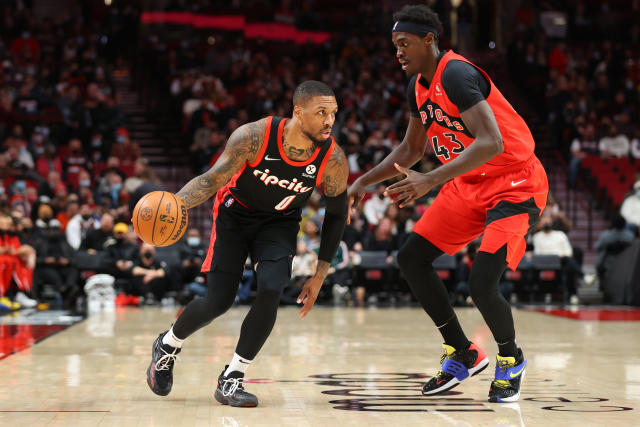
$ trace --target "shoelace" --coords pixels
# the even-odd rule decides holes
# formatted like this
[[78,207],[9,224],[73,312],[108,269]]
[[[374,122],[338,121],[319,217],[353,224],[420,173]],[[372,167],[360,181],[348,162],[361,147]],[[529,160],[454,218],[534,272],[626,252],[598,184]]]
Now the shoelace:
[[[442,365],[447,357],[448,355],[445,350],[445,354],[442,355],[440,361],[440,365]],[[439,370],[435,376],[435,378],[440,378],[444,373],[444,371],[440,370]]]
[[[509,381],[507,380],[493,380],[493,385],[497,386],[497,387],[505,389],[510,387],[511,385]],[[505,362],[499,362],[499,367],[502,372],[504,372],[511,366]]]
[[[229,397],[227,396],[233,395],[238,388],[242,389],[242,384],[243,378],[229,378],[225,380],[224,381],[222,388],[222,393],[224,397]],[[228,389],[227,391],[227,388],[228,385],[230,385]]]
[[156,371],[160,371],[169,370],[178,358],[178,356],[174,353],[178,350],[175,348],[174,352],[170,353],[166,351],[160,346],[160,350],[165,354],[156,362],[155,367]]

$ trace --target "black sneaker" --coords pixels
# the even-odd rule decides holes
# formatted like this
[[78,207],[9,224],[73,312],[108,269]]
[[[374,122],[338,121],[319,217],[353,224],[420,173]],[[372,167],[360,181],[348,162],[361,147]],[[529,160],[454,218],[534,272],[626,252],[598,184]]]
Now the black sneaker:
[[441,359],[442,369],[424,385],[422,391],[422,395],[434,395],[444,392],[453,388],[466,378],[476,375],[485,369],[488,365],[489,361],[484,352],[478,347],[475,344],[471,343],[468,349],[458,350],[451,346],[444,344],[445,353]]
[[518,357],[503,357],[499,355],[496,356],[496,364],[495,377],[491,384],[488,398],[489,402],[515,402],[519,400],[522,382],[526,369],[527,362],[525,360],[521,349],[518,349]]
[[254,407],[258,406],[258,400],[256,396],[244,390],[243,383],[244,374],[237,371],[233,371],[227,376],[223,376],[228,366],[225,366],[225,368],[218,379],[218,384],[214,396],[219,403],[236,407]]
[[162,343],[162,339],[168,331],[164,331],[154,342],[152,348],[152,359],[147,371],[147,382],[151,390],[156,394],[162,396],[168,395],[171,391],[173,379],[173,367],[178,354],[182,350]]

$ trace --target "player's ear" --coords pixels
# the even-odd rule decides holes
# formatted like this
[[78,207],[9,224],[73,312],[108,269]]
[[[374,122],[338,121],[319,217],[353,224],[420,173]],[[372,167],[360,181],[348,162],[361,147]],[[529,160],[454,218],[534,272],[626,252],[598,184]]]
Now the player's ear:
[[303,112],[303,108],[299,105],[294,105],[293,110],[293,115],[296,119],[300,120]]

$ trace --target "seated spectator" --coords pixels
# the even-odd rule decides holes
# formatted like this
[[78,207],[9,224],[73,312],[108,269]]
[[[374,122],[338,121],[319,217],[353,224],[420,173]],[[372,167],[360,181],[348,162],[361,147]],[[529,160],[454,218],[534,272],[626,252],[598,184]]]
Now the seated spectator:
[[569,185],[573,188],[576,186],[578,174],[579,174],[582,160],[588,155],[595,155],[599,154],[598,149],[598,144],[595,133],[595,126],[592,124],[588,124],[585,128],[583,135],[580,137],[576,137],[573,141],[570,148],[571,152],[571,156],[569,164]]
[[640,228],[640,179],[634,183],[633,189],[633,193],[625,198],[621,206],[620,213],[624,218],[628,224],[631,231],[636,235],[637,235]]
[[305,243],[308,250],[315,250],[319,248],[320,243],[320,239],[319,228],[318,223],[314,219],[310,219],[305,223],[304,228],[304,234],[303,239]]
[[45,235],[41,235],[36,244],[36,265],[35,276],[37,279],[36,290],[36,294],[41,295],[45,285],[49,285],[62,296],[64,308],[71,308],[74,304],[76,295],[79,290],[78,279],[78,272],[73,266],[74,252],[67,242],[61,230],[59,221],[55,219],[50,219]]
[[296,255],[293,260],[292,265],[292,270],[290,284],[285,289],[281,298],[282,303],[287,304],[296,304],[297,297],[298,297],[304,284],[315,272],[315,268],[317,261],[317,253],[308,247],[306,241],[303,239],[298,239],[297,246]]
[[384,217],[385,212],[391,201],[389,197],[385,196],[384,193],[386,187],[382,182],[376,186],[374,194],[364,203],[363,212],[368,224],[373,226],[378,224],[379,220]]
[[53,144],[47,144],[44,151],[43,155],[38,158],[36,162],[36,169],[39,174],[43,179],[49,177],[49,172],[54,171],[61,175],[63,171],[62,166],[62,161],[60,157],[57,153],[57,147]]
[[[99,227],[91,230],[87,231],[86,236],[81,245],[81,249],[86,251],[91,254],[95,254],[104,250],[110,245],[114,244],[114,219],[112,214],[106,211],[101,217]],[[124,224],[127,229],[125,232],[129,230],[126,224]],[[123,230],[121,226],[120,228],[121,232]]]
[[399,249],[397,238],[392,232],[392,223],[389,218],[383,217],[376,228],[375,228],[373,233],[366,236],[363,245],[363,249],[369,251],[386,251],[389,255],[388,263],[392,263],[393,259],[391,253]]
[[110,273],[117,278],[130,269],[131,265],[131,261],[135,256],[139,247],[128,239],[129,228],[126,223],[118,222],[113,228],[113,239],[107,243],[104,254],[105,262]]
[[65,232],[68,223],[72,218],[78,214],[79,208],[79,202],[75,199],[69,198],[65,206],[64,211],[59,212],[56,218],[61,224],[61,231]]
[[86,238],[89,231],[96,229],[99,225],[92,215],[92,211],[90,205],[83,203],[80,207],[79,212],[70,219],[65,230],[65,235],[70,246],[75,250],[80,249],[82,243]]
[[640,129],[636,129],[634,137],[631,141],[630,146],[631,144],[630,151],[631,156],[636,162],[640,161]]
[[137,159],[141,157],[141,153],[140,146],[136,143],[131,141],[129,137],[129,131],[125,128],[118,128],[116,132],[116,142],[111,149],[111,156],[119,159],[122,164],[133,164]]
[[66,176],[65,182],[70,187],[77,188],[78,184],[78,177],[82,169],[91,170],[91,164],[87,156],[82,152],[82,142],[78,139],[75,138],[70,140],[68,145],[69,153],[64,160]]
[[40,185],[38,195],[44,195],[52,199],[59,193],[62,191],[66,191],[65,185],[61,178],[61,174],[55,170],[51,170],[48,174],[45,182]]
[[602,232],[596,246],[597,255],[596,260],[596,270],[601,283],[602,283],[615,257],[630,245],[633,241],[635,237],[633,233],[625,228],[626,224],[625,218],[621,214],[616,214],[612,220],[610,228]]
[[599,144],[599,149],[603,158],[612,157],[616,157],[620,158],[629,156],[630,145],[629,140],[625,135],[618,132],[617,128],[614,124],[610,124],[607,135],[600,139]]
[[576,280],[582,277],[583,274],[577,262],[573,257],[573,250],[570,242],[566,234],[562,231],[552,229],[552,219],[548,216],[541,219],[542,230],[534,234],[532,241],[534,247],[533,251],[534,255],[555,255],[560,257],[562,265],[562,279],[563,285],[572,303],[575,303],[577,299],[576,293]]
[[169,288],[169,283],[166,276],[165,264],[155,259],[155,246],[144,243],[140,247],[139,254],[134,261],[128,260],[120,260],[122,273],[116,282],[116,286],[123,290],[125,294],[139,297],[144,295],[146,303],[160,302]]
[[[196,284],[202,286],[204,281],[200,270],[208,249],[201,239],[199,230],[196,228],[188,228],[186,241],[181,242],[180,252],[180,256],[182,268],[181,273],[182,273],[181,282],[188,286],[196,282]],[[200,295],[199,291],[194,294]]]
[[99,162],[106,161],[109,156],[111,149],[111,144],[105,141],[101,132],[95,131],[91,136],[88,152],[90,153],[90,160],[94,163]]

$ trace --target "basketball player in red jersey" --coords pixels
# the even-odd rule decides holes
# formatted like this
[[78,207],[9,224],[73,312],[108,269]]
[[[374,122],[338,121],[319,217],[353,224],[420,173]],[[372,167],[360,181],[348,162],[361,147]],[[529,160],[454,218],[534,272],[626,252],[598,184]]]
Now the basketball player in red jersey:
[[[443,28],[438,17],[428,6],[406,6],[395,15],[392,37],[402,69],[412,77],[408,89],[411,118],[404,140],[385,160],[353,183],[349,190],[349,198],[355,206],[365,194],[365,187],[402,174],[405,178],[386,189],[402,207],[425,194],[436,185],[444,184],[434,202],[416,224],[411,235],[398,254],[399,265],[413,292],[442,335],[445,349],[441,370],[423,386],[423,395],[434,395],[453,388],[463,380],[480,372],[488,365],[488,359],[483,351],[467,339],[450,304],[446,288],[432,266],[433,261],[444,252],[454,254],[482,234],[482,241],[470,274],[469,285],[473,301],[482,314],[498,345],[497,366],[488,396],[490,402],[512,402],[518,400],[526,363],[522,352],[516,345],[514,325],[510,307],[498,291],[497,285],[506,267],[515,269],[526,250],[525,236],[545,206],[549,186],[544,169],[534,154],[534,140],[525,122],[505,99],[486,73],[452,51],[440,51],[436,43]],[[408,169],[422,158],[426,139],[443,165],[425,175]]]
[[147,371],[148,386],[158,395],[167,395],[172,388],[174,362],[186,338],[228,310],[233,304],[248,254],[250,254],[257,280],[257,296],[242,325],[235,353],[230,363],[221,373],[214,396],[220,403],[241,407],[258,406],[258,398],[244,389],[242,383],[245,371],[265,342],[274,325],[282,291],[289,281],[302,209],[315,187],[323,186],[326,208],[315,275],[304,284],[297,303],[304,303],[299,315],[304,318],[313,306],[339,244],[347,218],[347,189],[348,167],[345,155],[330,135],[338,108],[333,91],[321,81],[305,81],[293,93],[293,118],[269,117],[241,126],[231,135],[221,156],[210,170],[187,183],[177,194],[189,209],[216,195],[213,207],[213,225],[208,253],[201,270],[207,273],[207,293],[204,298],[192,300],[171,328],[160,335],[153,344],[151,362]]

